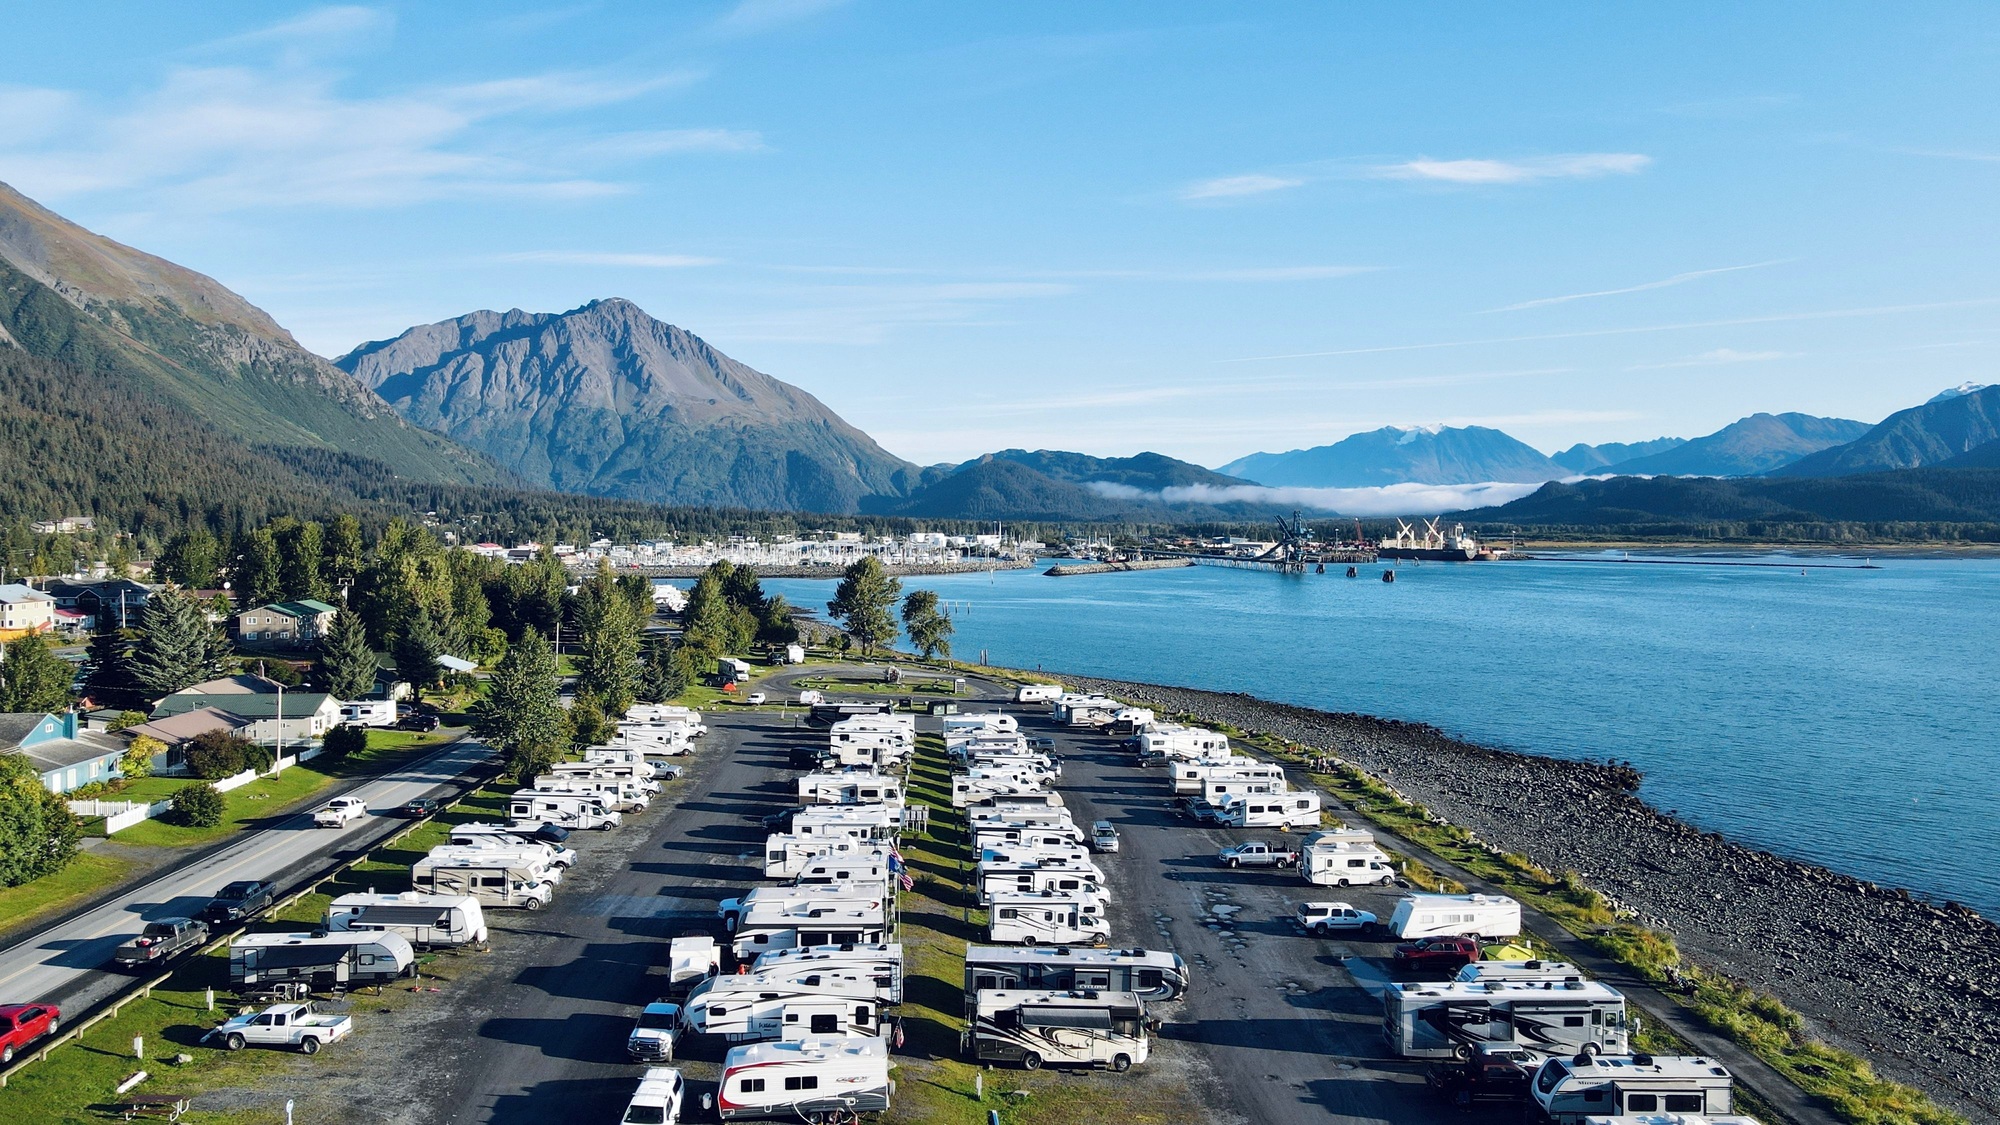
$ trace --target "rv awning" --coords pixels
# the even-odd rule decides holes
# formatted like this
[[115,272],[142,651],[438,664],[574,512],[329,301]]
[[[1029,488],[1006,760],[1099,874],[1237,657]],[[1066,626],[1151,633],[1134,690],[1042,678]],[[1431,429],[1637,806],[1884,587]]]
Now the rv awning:
[[447,912],[442,908],[434,906],[383,905],[366,907],[353,916],[353,922],[376,925],[414,925],[437,926],[444,924]]
[[261,969],[298,968],[322,966],[336,966],[345,960],[352,951],[352,946],[344,944],[336,947],[313,945],[262,946],[256,964]]
[[1021,1024],[1025,1026],[1109,1030],[1112,1025],[1109,1010],[1100,1008],[1081,1008],[1024,1006],[1021,1010]]

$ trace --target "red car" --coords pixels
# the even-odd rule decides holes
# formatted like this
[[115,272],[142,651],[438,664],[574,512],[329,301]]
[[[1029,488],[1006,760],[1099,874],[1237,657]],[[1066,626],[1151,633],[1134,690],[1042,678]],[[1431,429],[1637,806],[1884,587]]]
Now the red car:
[[1480,958],[1480,949],[1477,941],[1469,937],[1455,936],[1435,936],[1397,945],[1392,956],[1395,966],[1402,969],[1432,968],[1452,971]]
[[19,1051],[42,1037],[56,1033],[60,1024],[60,1010],[54,1005],[24,1004],[0,1006],[0,1064],[11,1063]]

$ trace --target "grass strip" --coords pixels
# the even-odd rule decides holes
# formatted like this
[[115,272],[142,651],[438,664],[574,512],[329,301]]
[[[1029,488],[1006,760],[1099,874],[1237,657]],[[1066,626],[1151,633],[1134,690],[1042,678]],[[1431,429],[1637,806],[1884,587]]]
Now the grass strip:
[[79,851],[73,859],[60,870],[30,882],[0,891],[0,935],[24,929],[38,920],[57,913],[124,879],[136,866],[130,861],[90,851]]

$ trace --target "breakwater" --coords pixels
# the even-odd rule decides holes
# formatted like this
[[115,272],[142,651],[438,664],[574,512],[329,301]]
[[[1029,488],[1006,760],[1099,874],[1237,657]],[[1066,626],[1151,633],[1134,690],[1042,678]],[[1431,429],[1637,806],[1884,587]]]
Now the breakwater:
[[1084,562],[1054,565],[1042,573],[1046,576],[1073,576],[1108,573],[1185,568],[1196,564],[1187,559],[1157,559],[1119,562]]
[[1270,735],[1337,754],[1495,846],[1524,855],[1551,871],[1570,870],[1656,928],[1672,932],[1690,960],[1771,993],[1804,1016],[1812,1033],[1873,1060],[1884,1073],[1918,1087],[1977,1121],[2000,1118],[2000,927],[1958,903],[1939,903],[1743,845],[1686,824],[1633,796],[1638,774],[1627,764],[1549,758],[1477,745],[1425,725],[1267,702],[1250,696],[1045,672],[1073,688],[1105,692],[1158,710]]

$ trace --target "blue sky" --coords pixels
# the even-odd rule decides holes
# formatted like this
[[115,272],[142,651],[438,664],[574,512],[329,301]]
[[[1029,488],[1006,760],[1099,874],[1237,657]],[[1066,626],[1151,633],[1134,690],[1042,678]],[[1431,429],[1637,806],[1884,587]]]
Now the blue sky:
[[622,295],[755,366],[808,389],[898,454],[927,464],[1014,445],[1123,455],[1149,448],[1214,466],[1249,452],[1310,446],[1388,424],[1493,424],[1539,446],[1705,433],[1749,412],[1795,410],[1873,420],[1961,381],[1991,382],[1999,344],[2000,10],[1990,5],[1642,6],[1055,4],[962,5],[756,0],[748,3],[633,5],[45,5],[13,12],[0,52],[0,178],[90,227],[217,276],[326,354],[476,308],[560,309]]

